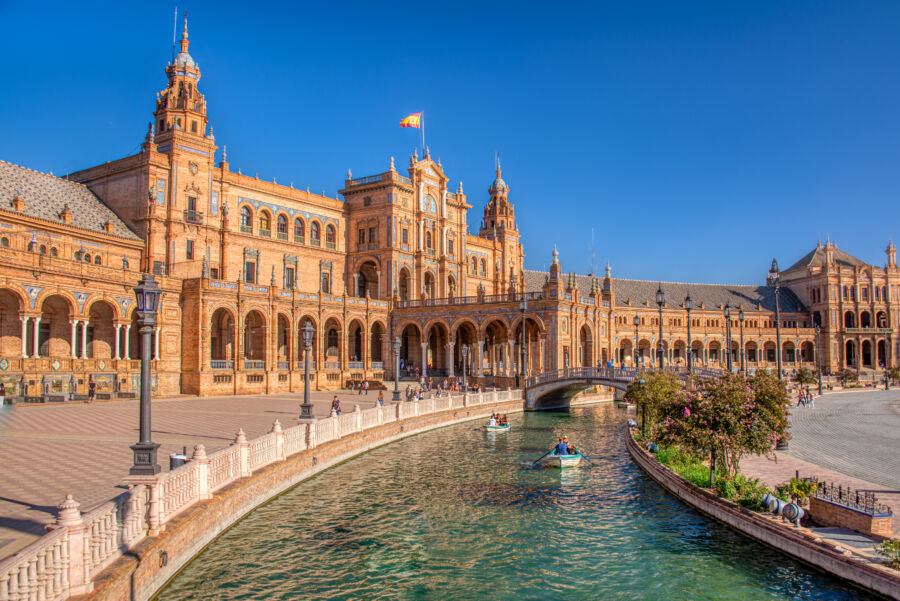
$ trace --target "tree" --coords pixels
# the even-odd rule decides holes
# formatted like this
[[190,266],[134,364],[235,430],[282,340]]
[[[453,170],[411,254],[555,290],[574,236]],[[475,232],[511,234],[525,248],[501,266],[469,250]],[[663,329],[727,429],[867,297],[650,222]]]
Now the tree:
[[799,384],[807,386],[816,384],[818,380],[818,376],[816,371],[810,368],[800,367],[796,373],[795,379]]
[[634,383],[627,389],[626,396],[635,402],[642,421],[642,430],[653,439],[655,428],[661,417],[669,412],[669,407],[681,393],[681,382],[677,377],[669,373],[657,371],[645,372],[641,380]]
[[853,383],[857,382],[859,378],[859,375],[857,371],[850,368],[844,368],[837,374],[842,383],[843,386],[846,386],[848,382]]
[[789,436],[787,415],[788,397],[784,384],[771,374],[764,372],[748,377],[726,374],[717,379],[702,384],[698,390],[682,392],[665,405],[666,413],[659,423],[658,438],[664,443],[681,445],[697,453],[710,452],[717,465],[733,478],[738,472],[741,458],[746,454],[769,455],[778,440],[786,440]]
[[888,376],[892,381],[896,381],[900,380],[900,366],[896,366],[888,368]]

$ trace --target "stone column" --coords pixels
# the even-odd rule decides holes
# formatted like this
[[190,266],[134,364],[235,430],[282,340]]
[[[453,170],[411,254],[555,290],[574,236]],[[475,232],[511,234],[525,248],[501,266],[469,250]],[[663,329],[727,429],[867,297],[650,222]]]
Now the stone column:
[[475,376],[480,377],[482,376],[483,364],[484,340],[478,340],[476,344],[477,344],[476,363],[474,373]]
[[359,283],[359,276],[358,272],[353,274],[354,284],[354,289],[355,293],[354,295],[355,297],[359,297],[361,296],[360,292]]
[[88,321],[86,320],[81,322],[82,329],[81,354],[82,358],[87,358],[86,347],[87,331]]
[[428,342],[420,342],[421,350],[421,365],[422,367],[421,372],[422,376],[427,377],[427,354]]
[[446,344],[447,354],[447,361],[448,377],[454,377],[454,350],[455,344],[452,340]]
[[20,317],[21,325],[21,355],[22,359],[27,358],[27,332],[29,317],[22,316]]
[[[77,358],[77,329],[79,322],[78,320],[70,320],[71,329],[70,340],[71,355],[72,359]],[[118,350],[117,353],[118,356]]]
[[509,339],[507,345],[507,353],[509,361],[508,360],[507,375],[510,377],[515,377],[521,370],[521,366],[519,365],[520,359],[516,354],[516,344],[514,339]]
[[153,359],[159,359],[159,352],[161,331],[161,327],[157,326],[155,330],[154,351]]
[[130,359],[130,335],[131,323],[125,325],[125,343],[124,347],[125,347],[124,357],[126,360]]
[[34,323],[33,330],[33,358],[40,358],[39,345],[39,326],[42,318],[40,317],[33,318]]
[[380,299],[383,298],[382,287],[382,273],[380,269],[376,270],[376,274],[378,281],[376,292],[376,298]]
[[[120,358],[120,336],[122,324],[114,324],[115,330],[115,353],[114,358],[119,361]],[[73,334],[74,332],[74,326],[73,328]]]
[[541,371],[547,371],[546,360],[546,338],[540,338],[540,347],[541,367]]

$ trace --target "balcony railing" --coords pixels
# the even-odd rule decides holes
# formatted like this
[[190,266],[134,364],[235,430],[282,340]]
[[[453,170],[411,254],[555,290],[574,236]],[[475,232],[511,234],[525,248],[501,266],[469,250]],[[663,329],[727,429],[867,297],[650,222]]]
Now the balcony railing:
[[232,370],[234,364],[233,360],[211,360],[211,369],[225,369]]
[[302,244],[305,243],[305,237],[303,236],[294,235],[294,242]]
[[189,223],[202,224],[204,215],[203,212],[188,209],[184,211],[184,220]]
[[285,232],[277,232],[276,237],[280,240],[288,240],[288,234]]
[[[297,365],[297,369],[302,370],[306,369],[305,368],[305,363],[303,359],[299,360],[296,364]],[[311,371],[315,371],[316,367],[316,361],[311,359],[310,362],[310,369]]]
[[375,175],[354,179],[350,181],[350,186],[362,185],[381,181],[382,177],[381,175]]
[[335,249],[336,245],[334,241],[327,241],[326,244],[326,248],[331,249]]
[[244,370],[265,370],[265,360],[244,360]]
[[252,233],[253,230],[251,225],[241,225],[240,227],[240,231],[244,233]]
[[436,253],[435,249],[431,248],[426,248],[425,252],[429,255],[434,256]]
[[875,328],[871,327],[855,328],[851,328],[845,327],[843,331],[846,333],[863,334],[889,334],[893,331],[889,328]]
[[289,361],[284,361],[278,360],[277,365],[278,370],[283,371],[287,371],[289,368]]
[[383,370],[384,368],[384,363],[381,361],[372,361],[371,364],[371,368],[374,370]]
[[341,365],[340,361],[325,361],[325,369],[328,370],[340,370],[341,366]]
[[364,369],[364,362],[360,361],[348,361],[348,369]]
[[451,305],[479,304],[484,303],[510,303],[519,302],[524,299],[527,300],[543,300],[543,293],[539,291],[523,293],[494,295],[486,295],[483,297],[474,296],[439,298],[433,299],[403,300],[398,303],[398,308],[428,307],[436,306]]
[[259,235],[265,237],[271,237],[271,231],[266,229],[260,229],[259,231]]

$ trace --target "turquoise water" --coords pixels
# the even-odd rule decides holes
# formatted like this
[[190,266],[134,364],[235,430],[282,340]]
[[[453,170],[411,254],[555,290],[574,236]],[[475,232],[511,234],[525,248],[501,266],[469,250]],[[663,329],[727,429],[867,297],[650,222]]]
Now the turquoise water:
[[[469,423],[422,434],[376,450],[321,474],[257,510],[217,540],[159,594],[158,601],[342,599],[530,600],[569,599],[676,600],[875,599],[750,540],[687,508],[659,488],[632,464],[622,443],[623,412],[607,404],[574,409],[571,414],[533,413],[511,417],[512,431],[488,435]],[[531,469],[530,461],[542,455],[563,432],[593,460],[594,466],[569,469]]]

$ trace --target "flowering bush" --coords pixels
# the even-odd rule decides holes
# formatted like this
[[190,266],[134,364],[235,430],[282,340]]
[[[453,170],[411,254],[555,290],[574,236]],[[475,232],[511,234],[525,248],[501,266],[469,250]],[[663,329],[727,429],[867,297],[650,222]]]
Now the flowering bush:
[[881,546],[876,544],[875,549],[876,553],[886,559],[888,565],[892,568],[900,570],[900,540],[896,539],[890,539],[882,542]]

